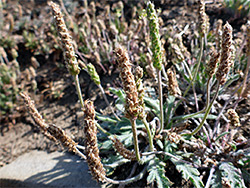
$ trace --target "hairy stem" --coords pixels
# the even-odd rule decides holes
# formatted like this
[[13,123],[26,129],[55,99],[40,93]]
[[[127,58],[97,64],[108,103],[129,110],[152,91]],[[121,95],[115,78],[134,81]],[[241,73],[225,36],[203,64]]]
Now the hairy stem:
[[146,116],[144,116],[144,118],[142,120],[146,129],[148,135],[149,145],[150,151],[153,151],[154,150],[153,139],[150,128],[146,119]]
[[131,121],[133,135],[134,147],[135,152],[137,161],[140,162],[140,157],[139,148],[137,135],[136,120],[137,119],[130,119],[130,123]]
[[74,79],[77,92],[79,100],[80,100],[81,107],[84,108],[84,103],[81,91],[81,89],[79,81],[78,75],[74,75]]
[[203,54],[204,42],[204,38],[202,37],[200,37],[200,51],[198,59],[197,67],[196,68],[193,76],[193,80],[192,80],[195,86],[195,80],[200,67],[201,61]]
[[209,175],[205,188],[209,188],[210,186],[211,181],[214,173],[215,171],[215,166],[213,165],[210,171]]
[[205,122],[207,118],[207,117],[209,114],[213,104],[218,95],[220,86],[220,84],[218,81],[217,86],[216,92],[210,104],[207,106],[205,114],[200,124],[190,135],[192,136],[198,132],[201,128]]
[[241,98],[244,91],[246,87],[247,80],[250,64],[250,55],[248,55],[248,59],[246,68],[244,74],[244,78],[242,88],[240,95],[239,99],[240,98]]
[[101,91],[101,92],[106,103],[110,109],[112,113],[118,121],[121,121],[121,119],[116,115],[109,102],[104,91],[103,87],[102,87],[100,83],[98,86]]
[[107,131],[100,126],[96,121],[95,124],[99,130],[100,130],[105,134],[108,136],[112,136],[112,134]]
[[162,83],[161,76],[161,72],[158,68],[157,70],[158,85],[159,93],[159,99],[160,115],[160,124],[161,122],[160,128],[158,133],[160,134],[164,127],[164,119],[163,104],[162,89]]

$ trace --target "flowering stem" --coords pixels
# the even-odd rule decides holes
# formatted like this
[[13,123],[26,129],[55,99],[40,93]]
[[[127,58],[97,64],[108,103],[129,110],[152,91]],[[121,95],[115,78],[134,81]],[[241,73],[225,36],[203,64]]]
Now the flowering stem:
[[81,91],[81,89],[79,81],[78,75],[74,75],[75,86],[77,91],[78,97],[80,101],[81,107],[84,108],[84,103]]
[[137,161],[140,162],[140,157],[139,148],[137,134],[136,123],[136,119],[132,119],[131,117],[130,122],[131,122],[133,135],[134,147],[135,152]]
[[96,121],[95,123],[96,127],[100,130],[105,134],[108,136],[112,136],[112,134],[107,131],[100,126]]
[[220,86],[220,84],[218,81],[217,86],[216,92],[210,104],[208,105],[210,106],[207,106],[205,114],[200,124],[190,135],[192,136],[198,132],[201,128],[205,122],[207,118],[207,117],[209,114],[213,104],[218,95]]
[[104,91],[103,86],[102,88],[101,84],[96,85],[98,86],[101,91],[102,94],[106,103],[115,117],[118,121],[121,121],[121,119],[116,115],[109,102]]
[[153,151],[154,149],[153,143],[153,139],[150,128],[146,119],[146,116],[144,116],[142,120],[145,126],[148,136],[149,141],[149,145],[150,151]]
[[164,127],[164,119],[163,104],[162,89],[162,83],[161,76],[161,72],[158,68],[157,70],[158,85],[159,93],[159,99],[160,115],[160,121],[161,123],[160,128],[158,133],[160,134]]
[[240,97],[241,99],[243,92],[244,94],[245,87],[246,89],[246,84],[249,70],[250,64],[250,55],[248,55],[248,59],[246,68],[244,74],[244,78],[242,87],[240,95],[239,99]]

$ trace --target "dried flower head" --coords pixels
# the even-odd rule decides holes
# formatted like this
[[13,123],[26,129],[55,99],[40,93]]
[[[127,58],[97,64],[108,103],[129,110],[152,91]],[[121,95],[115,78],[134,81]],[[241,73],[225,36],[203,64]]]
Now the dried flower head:
[[84,120],[85,124],[84,128],[85,136],[86,141],[85,142],[87,162],[92,175],[93,176],[95,180],[103,182],[105,181],[106,177],[105,168],[104,170],[103,165],[99,156],[99,150],[97,144],[97,129],[95,123],[95,111],[94,106],[92,101],[86,100],[85,103],[84,115],[85,114]]
[[181,136],[174,132],[169,132],[168,135],[168,139],[172,142],[178,144],[180,142]]
[[229,120],[230,120],[230,124],[235,127],[239,127],[241,125],[240,122],[239,117],[235,110],[233,109],[229,109],[227,112]]
[[131,65],[128,54],[124,48],[120,47],[118,47],[115,51],[116,54],[118,59],[119,68],[121,69],[120,72],[120,77],[122,81],[123,85],[123,89],[126,95],[125,116],[133,119],[137,117],[140,112],[140,107],[138,106],[139,102],[138,98],[138,94],[137,90],[134,76],[131,71]]
[[218,69],[216,73],[216,77],[219,82],[221,85],[225,84],[227,75],[229,72],[231,65],[232,65],[231,60],[232,60],[231,58],[232,52],[231,54],[232,47],[231,49],[232,41],[232,29],[231,25],[227,22],[224,26],[223,28],[222,41],[222,47],[220,64]]
[[35,122],[39,127],[42,131],[43,134],[50,139],[54,141],[56,141],[56,139],[47,132],[47,130],[49,126],[45,121],[41,115],[36,108],[34,104],[34,101],[32,100],[31,99],[28,95],[29,94],[24,93],[20,93],[20,95],[24,100],[26,104],[26,106],[28,110],[28,111]]
[[221,50],[222,36],[222,26],[223,22],[220,18],[216,23],[216,27],[215,34],[216,35],[215,39],[216,41],[215,40],[216,44],[216,48],[218,52]]
[[210,59],[206,67],[206,72],[208,73],[209,77],[212,77],[215,73],[217,67],[218,61],[219,63],[220,54],[216,52],[217,51],[213,48],[212,47],[210,54]]
[[97,22],[99,27],[101,31],[104,30],[106,30],[106,26],[103,20],[102,19],[98,19]]
[[68,148],[69,152],[70,151],[76,152],[76,147],[77,143],[72,140],[69,136],[65,134],[64,130],[63,130],[60,128],[52,124],[51,123],[47,129],[48,132],[54,137],[61,142],[61,143],[64,147]]
[[176,72],[174,70],[168,69],[167,73],[168,79],[168,86],[169,94],[172,95],[181,95],[181,91],[180,91],[176,77]]
[[101,38],[101,33],[98,25],[96,23],[93,25],[95,32],[96,36],[99,38]]
[[189,58],[190,58],[191,54],[190,56],[190,53],[186,47],[183,43],[182,34],[181,36],[178,32],[178,34],[175,34],[173,38],[173,42],[177,44],[181,52],[184,56],[184,57]]
[[184,57],[178,45],[174,43],[171,43],[171,50],[173,54],[177,61],[178,62],[182,62],[184,59]]
[[149,25],[151,41],[151,45],[153,56],[153,66],[159,70],[163,69],[162,68],[162,47],[160,37],[159,28],[159,24],[158,17],[155,10],[154,5],[154,4],[149,1],[147,4],[147,17],[149,21]]
[[144,112],[145,107],[144,100],[145,92],[142,81],[143,73],[143,69],[139,66],[137,67],[136,67],[135,71],[136,85],[138,94],[139,104],[139,105],[141,109],[140,113],[138,114],[138,118],[142,120],[145,115],[145,110]]
[[206,32],[206,17],[205,8],[205,4],[204,0],[199,0],[199,11],[198,9],[199,20],[200,32],[202,36],[204,36]]
[[134,151],[131,151],[125,148],[123,144],[115,137],[116,138],[112,138],[113,145],[117,152],[126,159],[132,160],[132,161],[136,160],[136,156]]
[[78,64],[75,53],[72,40],[68,30],[65,23],[62,13],[58,5],[52,2],[48,2],[51,7],[53,11],[54,18],[56,22],[58,34],[59,34],[64,52],[64,56],[70,73],[73,75],[75,75],[79,74],[80,70],[78,66]]

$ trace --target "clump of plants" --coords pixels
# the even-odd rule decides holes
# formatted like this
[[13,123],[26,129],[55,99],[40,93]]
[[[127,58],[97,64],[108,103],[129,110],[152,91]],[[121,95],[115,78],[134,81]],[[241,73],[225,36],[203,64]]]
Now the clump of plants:
[[[76,89],[84,116],[85,147],[76,143],[58,126],[46,123],[35,107],[34,103],[27,94],[21,93],[31,115],[44,134],[52,140],[59,141],[70,150],[87,160],[91,174],[96,181],[104,183],[124,185],[133,183],[143,178],[153,187],[169,187],[177,183],[173,177],[168,176],[170,168],[174,169],[184,180],[189,181],[196,187],[245,187],[250,178],[249,169],[250,151],[246,144],[246,138],[238,132],[241,126],[240,119],[237,113],[237,107],[240,101],[248,97],[249,92],[248,75],[250,60],[249,54],[250,48],[250,25],[247,23],[246,48],[245,62],[242,66],[235,59],[235,48],[232,35],[233,29],[229,23],[217,22],[217,30],[210,30],[209,19],[205,11],[205,1],[200,0],[198,13],[199,21],[197,29],[199,35],[193,35],[199,42],[188,51],[182,40],[182,33],[175,33],[172,28],[168,28],[165,36],[161,37],[159,19],[153,3],[147,1],[142,19],[147,25],[144,31],[144,37],[146,46],[145,55],[140,54],[141,59],[149,59],[151,63],[141,66],[132,64],[128,50],[117,42],[113,54],[119,69],[122,88],[109,88],[110,92],[117,96],[115,108],[110,105],[101,84],[101,80],[93,64],[79,65],[74,44],[67,28],[60,8],[57,4],[50,2],[58,32],[64,52],[64,57],[67,67],[75,82]],[[83,99],[79,82],[79,73],[83,70],[87,71],[93,81],[100,89],[110,111],[110,116],[104,115],[96,111],[92,101]],[[136,162],[137,167],[142,169],[137,175],[132,167],[130,177],[121,180],[111,178],[116,169],[123,164],[131,164],[132,161]],[[144,81],[145,69],[155,83],[155,87],[145,86]],[[230,98],[221,105],[220,101],[230,85],[233,89],[230,94]],[[240,67],[244,73],[243,79],[234,71],[234,67]],[[166,51],[170,52],[172,60],[170,64],[170,57],[166,57]],[[122,14],[123,7],[121,3],[118,13]],[[236,80],[240,83],[236,87],[232,85]],[[167,89],[167,93],[163,93],[163,89]],[[91,16],[95,19],[95,13]],[[164,42],[168,48],[164,48]],[[93,12],[95,7],[92,5]]]

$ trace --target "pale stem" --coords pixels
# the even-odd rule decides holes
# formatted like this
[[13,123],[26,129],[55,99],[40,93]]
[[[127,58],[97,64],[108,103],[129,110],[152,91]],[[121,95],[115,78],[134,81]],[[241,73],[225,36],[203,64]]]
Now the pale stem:
[[195,81],[200,67],[201,61],[203,55],[204,41],[204,37],[200,37],[200,52],[199,54],[197,66],[194,73],[192,83],[192,88],[194,93],[194,97],[196,106],[196,109],[199,110],[197,98],[195,88]]
[[74,150],[75,148],[75,153],[81,157],[86,160],[87,159],[86,156],[75,147]]
[[250,55],[248,55],[248,59],[246,68],[244,73],[244,77],[242,89],[240,95],[239,99],[240,98],[241,98],[244,91],[246,87],[246,84],[249,70],[250,64]]
[[159,93],[159,99],[160,115],[160,120],[161,124],[158,134],[160,134],[164,127],[164,119],[163,104],[162,89],[162,84],[161,75],[161,71],[159,70],[157,70],[158,85]]
[[200,37],[200,51],[198,59],[197,67],[196,68],[193,76],[193,80],[192,80],[195,86],[195,80],[200,67],[201,60],[203,55],[204,42],[204,38],[202,37]]
[[209,188],[210,186],[211,181],[213,176],[213,174],[215,171],[215,166],[213,165],[210,171],[209,175],[205,188]]
[[191,81],[192,88],[194,96],[196,108],[197,111],[199,111],[198,100],[197,102],[197,97],[195,89],[194,77],[193,77],[189,68],[185,61],[183,61],[183,63],[187,70],[189,77],[189,78]]
[[83,150],[87,149],[85,147],[85,146],[80,145],[76,145],[77,148]]
[[146,129],[148,135],[149,145],[150,151],[153,151],[154,150],[153,139],[152,134],[150,128],[146,119],[146,116],[144,116],[142,120]]
[[74,75],[75,86],[76,88],[79,100],[80,100],[81,108],[84,108],[84,103],[81,91],[81,89],[79,81],[78,75]]
[[107,131],[100,126],[96,121],[95,124],[99,130],[100,130],[105,134],[108,136],[112,136],[112,134]]
[[147,164],[142,171],[136,176],[135,177],[124,180],[114,180],[106,177],[106,181],[109,183],[116,184],[121,184],[119,185],[132,183],[139,180],[143,178],[143,177],[147,171]]
[[210,102],[210,91],[211,87],[210,89],[211,79],[213,77],[210,76],[207,82],[207,92],[206,103],[205,110]]
[[130,160],[126,159],[123,158],[123,159],[113,162],[115,163],[108,164],[104,164],[102,165],[106,168],[116,168],[116,167],[124,164],[128,162],[130,162]]
[[201,128],[205,122],[207,118],[207,117],[209,114],[214,102],[218,95],[220,86],[219,82],[218,80],[216,92],[210,104],[207,106],[205,114],[200,124],[190,135],[192,136],[198,132]]
[[134,147],[135,152],[137,161],[140,162],[140,157],[139,148],[137,135],[136,120],[137,119],[133,119],[131,118],[130,120],[132,128],[133,135]]
[[109,102],[104,91],[103,87],[102,87],[100,83],[99,85],[97,85],[101,91],[102,94],[105,101],[112,113],[118,121],[121,121],[121,119],[116,115]]

